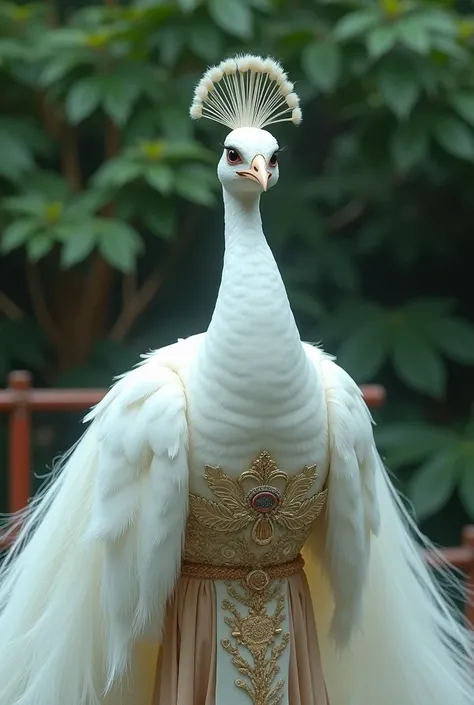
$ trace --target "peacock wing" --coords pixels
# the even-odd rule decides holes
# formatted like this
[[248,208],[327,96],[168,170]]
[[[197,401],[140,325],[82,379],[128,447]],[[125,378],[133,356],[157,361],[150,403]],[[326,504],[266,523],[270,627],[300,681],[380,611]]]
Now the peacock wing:
[[97,469],[89,537],[102,543],[104,556],[101,579],[102,601],[108,631],[108,678],[110,683],[125,667],[131,646],[136,637],[148,634],[159,637],[165,605],[178,577],[188,508],[188,434],[185,394],[180,377],[158,357],[152,357],[120,379],[104,399],[88,416],[98,425]]
[[328,436],[330,460],[327,484],[326,540],[323,559],[332,588],[335,604],[332,626],[332,635],[339,646],[345,646],[361,620],[364,590],[367,580],[371,538],[379,532],[380,521],[375,486],[380,459],[375,446],[372,427],[372,419],[358,386],[347,373],[319,350],[313,348],[308,355],[314,361],[323,382],[328,413]]

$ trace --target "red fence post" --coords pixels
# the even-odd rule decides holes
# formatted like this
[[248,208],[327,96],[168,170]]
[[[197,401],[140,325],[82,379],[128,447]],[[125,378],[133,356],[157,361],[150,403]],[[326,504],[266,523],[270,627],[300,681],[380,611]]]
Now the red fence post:
[[466,590],[467,594],[466,599],[466,617],[470,624],[474,627],[474,548],[474,525],[469,525],[464,528],[463,535],[463,544],[469,549],[471,556],[471,560],[469,565],[466,569]]
[[14,371],[9,376],[9,385],[13,395],[13,407],[10,412],[9,419],[8,475],[9,479],[8,494],[9,512],[18,512],[26,506],[31,496],[31,479],[30,475],[31,461],[31,413],[29,407],[29,394],[31,386],[31,377],[29,373],[24,371]]

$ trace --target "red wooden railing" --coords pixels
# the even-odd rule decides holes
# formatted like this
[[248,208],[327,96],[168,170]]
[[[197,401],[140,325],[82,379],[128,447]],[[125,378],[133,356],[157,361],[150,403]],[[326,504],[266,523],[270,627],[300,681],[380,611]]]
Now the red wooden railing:
[[[31,495],[31,421],[32,413],[40,411],[84,411],[96,404],[102,399],[107,391],[98,389],[36,389],[32,387],[30,373],[22,371],[13,371],[8,378],[9,385],[7,389],[0,391],[0,412],[7,412],[9,416],[8,467],[8,512],[14,512],[23,508]],[[376,407],[383,403],[385,396],[385,390],[376,384],[363,387],[364,396],[369,406]]]
[[[9,415],[8,432],[8,458],[7,462],[8,480],[8,512],[19,511],[25,506],[32,494],[31,477],[31,444],[32,414],[39,411],[84,411],[96,404],[102,399],[107,391],[98,389],[36,389],[32,387],[31,378],[28,372],[16,371],[9,375],[9,388],[0,391],[0,412],[5,412]],[[444,549],[443,553],[449,562],[465,573],[469,594],[474,594],[474,525],[464,529],[462,546]],[[368,406],[372,408],[380,406],[385,401],[385,389],[378,385],[363,385],[362,390]],[[466,616],[474,627],[474,605],[469,603],[466,608]]]

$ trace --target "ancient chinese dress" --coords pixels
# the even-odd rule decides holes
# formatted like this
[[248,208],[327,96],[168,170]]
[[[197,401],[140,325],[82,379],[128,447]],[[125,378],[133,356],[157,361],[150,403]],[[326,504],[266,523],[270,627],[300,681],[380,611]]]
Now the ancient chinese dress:
[[180,579],[168,612],[157,672],[154,705],[327,705],[327,698],[311,601],[300,552],[316,518],[324,506],[326,491],[310,493],[318,473],[315,466],[306,467],[291,477],[280,471],[268,453],[264,452],[235,480],[218,467],[206,467],[204,477],[213,500],[191,494],[183,565]]

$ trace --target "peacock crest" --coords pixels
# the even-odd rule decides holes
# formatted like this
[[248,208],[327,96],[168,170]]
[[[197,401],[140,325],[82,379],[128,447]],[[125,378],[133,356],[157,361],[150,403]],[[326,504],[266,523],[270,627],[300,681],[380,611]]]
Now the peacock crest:
[[220,467],[206,466],[204,478],[209,488],[218,501],[209,500],[195,495],[190,495],[190,510],[194,518],[201,524],[215,531],[228,533],[237,532],[252,524],[252,539],[258,546],[266,546],[273,540],[276,523],[289,531],[298,531],[311,525],[323,509],[327,493],[327,489],[309,497],[307,496],[318,475],[316,465],[307,466],[300,472],[292,477],[281,471],[268,452],[263,450],[248,470],[244,472],[236,479],[229,476]]
[[278,122],[290,121],[297,125],[302,121],[302,114],[299,104],[299,99],[292,84],[280,64],[271,58],[264,59],[253,55],[243,55],[222,61],[219,65],[209,68],[196,87],[190,113],[191,117],[195,119],[206,118],[222,124],[233,130],[240,127],[255,127],[260,129]]

